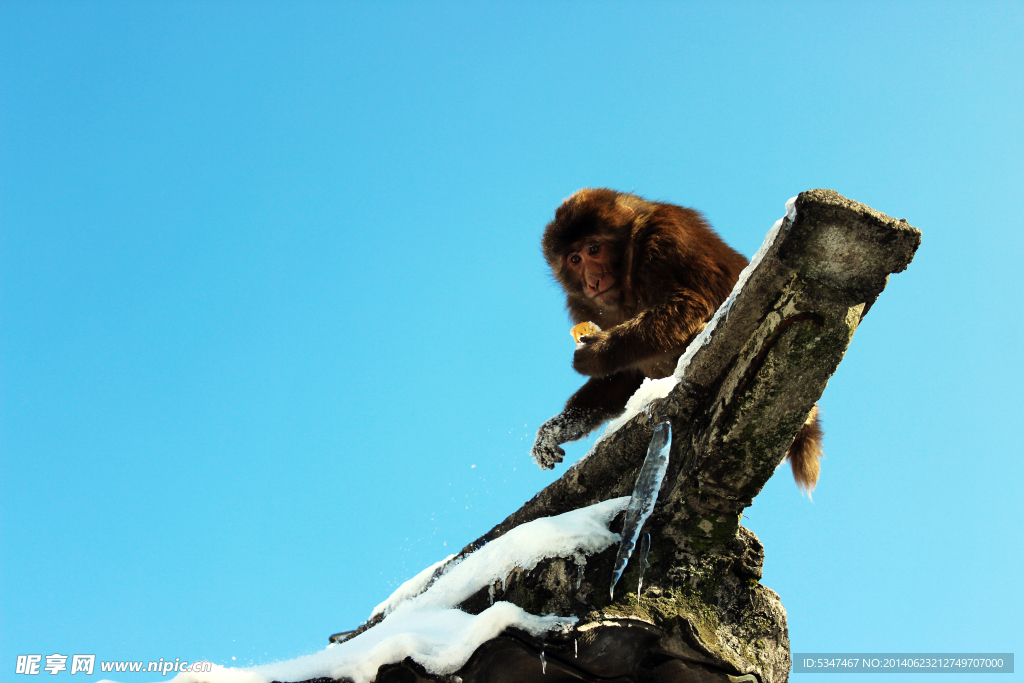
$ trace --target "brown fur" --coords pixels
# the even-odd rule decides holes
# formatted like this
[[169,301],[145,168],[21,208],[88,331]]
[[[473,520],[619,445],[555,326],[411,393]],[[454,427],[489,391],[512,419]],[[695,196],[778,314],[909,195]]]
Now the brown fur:
[[[542,249],[555,277],[566,293],[566,305],[572,322],[596,322],[603,331],[584,338],[574,357],[573,368],[592,378],[567,401],[565,410],[540,428],[533,454],[542,467],[554,465],[564,453],[558,444],[580,438],[603,422],[620,414],[644,377],[661,378],[673,374],[679,356],[729,294],[748,260],[728,246],[695,210],[611,190],[587,188],[564,200],[543,234]],[[797,484],[811,491],[816,483],[822,431],[814,408],[789,451]],[[587,277],[616,283],[599,301],[587,287]],[[589,243],[599,255],[580,266]]]
[[821,444],[823,436],[823,430],[820,423],[819,409],[816,404],[810,412],[805,422],[788,451],[787,456],[790,462],[794,478],[799,486],[811,494],[819,477],[822,452]]

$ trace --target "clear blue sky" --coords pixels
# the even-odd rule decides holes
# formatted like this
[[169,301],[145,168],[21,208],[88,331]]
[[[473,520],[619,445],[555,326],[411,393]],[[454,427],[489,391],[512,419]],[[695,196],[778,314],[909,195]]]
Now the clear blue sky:
[[764,582],[784,599],[794,652],[1024,652],[1021,499],[1022,192],[1024,180],[1024,5],[1008,3],[458,3],[25,2],[0,3],[0,671],[8,681],[18,654],[96,654],[99,660],[203,659],[241,665],[290,658],[323,648],[330,633],[355,627],[402,581],[480,535],[565,471],[541,472],[528,457],[533,434],[578,385],[562,301],[539,252],[539,235],[561,199],[583,186],[607,186],[699,208],[730,243],[749,257],[798,191],[825,186],[923,229],[923,244],[909,271],[892,277],[822,398],[827,457],[813,504],[799,495],[787,468],[780,470],[746,514],[767,551]]

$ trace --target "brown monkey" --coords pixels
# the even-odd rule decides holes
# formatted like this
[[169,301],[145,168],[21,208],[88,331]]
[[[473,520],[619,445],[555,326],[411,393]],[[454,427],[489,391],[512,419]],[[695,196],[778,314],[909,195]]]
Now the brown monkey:
[[[567,402],[564,410],[540,427],[531,453],[541,469],[550,469],[565,456],[560,444],[580,439],[607,420],[621,414],[629,397],[638,389],[644,377],[661,378],[671,375],[681,354],[730,293],[748,260],[725,244],[698,211],[607,189],[587,189],[578,192],[564,201],[543,233],[542,252],[566,294],[566,304],[573,323],[592,321],[603,330],[581,338],[573,359],[573,368],[591,378]],[[818,479],[821,432],[816,406],[788,452],[797,484],[811,491]]]

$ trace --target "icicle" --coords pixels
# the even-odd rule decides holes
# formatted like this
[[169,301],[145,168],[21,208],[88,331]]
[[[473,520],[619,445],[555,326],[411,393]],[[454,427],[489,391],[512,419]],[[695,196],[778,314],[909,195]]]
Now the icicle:
[[572,642],[573,645],[576,649],[576,659],[580,659],[580,641],[579,641],[574,638],[573,637]]
[[490,584],[488,587],[489,599],[490,604],[493,605],[494,601],[494,584]]
[[649,551],[650,551],[651,539],[650,533],[646,533],[641,543],[640,556],[640,573],[638,581],[637,598],[637,603],[639,606],[640,597],[642,589],[644,572],[647,567],[650,566],[647,560]]
[[503,576],[501,586],[502,590],[503,595],[504,594],[506,590],[506,582],[507,576]]
[[614,566],[609,596],[614,600],[614,589],[626,566],[634,548],[642,526],[653,510],[667,469],[671,440],[671,423],[666,421],[656,426],[649,446],[648,452],[640,471],[630,500],[627,507],[620,544]]
[[573,557],[577,570],[577,576],[575,584],[576,591],[580,589],[584,576],[584,572],[587,561],[586,556],[579,551],[575,552]]
[[546,663],[545,654],[543,650],[542,650],[540,654],[540,659],[542,666],[542,674],[546,674]]

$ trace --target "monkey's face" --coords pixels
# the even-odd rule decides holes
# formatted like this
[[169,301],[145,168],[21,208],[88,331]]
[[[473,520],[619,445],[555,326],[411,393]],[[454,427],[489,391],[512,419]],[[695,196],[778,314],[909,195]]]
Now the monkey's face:
[[621,284],[618,278],[617,256],[609,242],[596,237],[590,237],[572,245],[565,257],[566,268],[572,273],[579,284],[582,293],[591,300],[607,306],[617,306],[622,296]]

